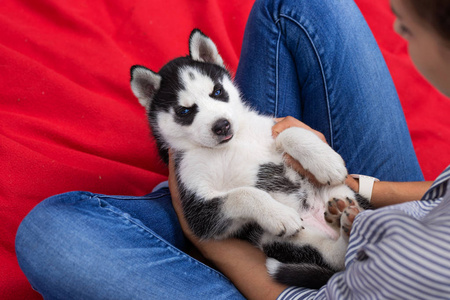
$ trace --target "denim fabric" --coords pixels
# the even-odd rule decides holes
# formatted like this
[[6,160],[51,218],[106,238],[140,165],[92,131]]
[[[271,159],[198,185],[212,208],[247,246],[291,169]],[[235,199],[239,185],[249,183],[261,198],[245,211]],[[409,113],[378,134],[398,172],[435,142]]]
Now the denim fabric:
[[[259,111],[275,116],[293,115],[323,133],[332,147],[344,157],[350,172],[376,176],[383,180],[421,180],[422,176],[413,150],[403,114],[391,78],[371,33],[353,1],[345,0],[298,1],[288,0],[257,0],[248,21],[236,80],[247,100]],[[73,192],[55,196],[45,200],[33,209],[20,225],[16,240],[16,250],[19,264],[33,287],[48,299],[244,299],[223,275],[185,254],[186,243],[173,210],[167,188],[163,187],[144,197],[124,197],[97,195],[85,192]]]
[[113,196],[98,195],[85,192],[73,192],[55,196],[40,203],[21,223],[16,239],[16,252],[21,267],[33,287],[47,299],[244,299],[229,280],[220,273],[184,253],[186,243],[171,204],[170,193],[166,187],[143,197]]
[[247,24],[236,80],[244,96],[253,107],[266,114],[278,117],[293,116],[324,134],[330,145],[344,158],[350,173],[367,174],[387,181],[421,181],[423,177],[416,157],[400,103],[389,72],[370,30],[354,2],[350,0],[322,0],[320,1],[256,1]]

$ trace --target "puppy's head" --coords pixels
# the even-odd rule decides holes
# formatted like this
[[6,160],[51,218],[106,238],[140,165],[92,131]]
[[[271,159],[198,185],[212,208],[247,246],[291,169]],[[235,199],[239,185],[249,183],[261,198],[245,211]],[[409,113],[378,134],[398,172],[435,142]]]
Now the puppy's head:
[[238,129],[237,119],[242,106],[238,90],[233,84],[230,74],[225,68],[216,46],[209,38],[196,28],[191,34],[189,41],[190,56],[175,59],[166,64],[158,73],[152,71],[142,66],[132,66],[131,71],[131,89],[142,105],[146,108],[153,133],[161,150],[166,150],[170,147],[180,151],[196,147],[222,147],[229,143]]

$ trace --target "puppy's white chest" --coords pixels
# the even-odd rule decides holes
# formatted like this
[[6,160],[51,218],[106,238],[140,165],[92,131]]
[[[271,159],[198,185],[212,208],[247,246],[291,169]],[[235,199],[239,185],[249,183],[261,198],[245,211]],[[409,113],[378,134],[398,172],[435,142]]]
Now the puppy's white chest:
[[215,192],[226,192],[234,188],[249,186],[255,186],[260,166],[269,162],[278,164],[282,162],[281,154],[276,151],[275,144],[269,133],[264,135],[256,136],[247,135],[246,138],[237,137],[235,141],[230,141],[229,145],[220,149],[197,149],[186,153],[180,165],[181,178],[189,187],[198,187],[200,193],[208,193],[212,190]]

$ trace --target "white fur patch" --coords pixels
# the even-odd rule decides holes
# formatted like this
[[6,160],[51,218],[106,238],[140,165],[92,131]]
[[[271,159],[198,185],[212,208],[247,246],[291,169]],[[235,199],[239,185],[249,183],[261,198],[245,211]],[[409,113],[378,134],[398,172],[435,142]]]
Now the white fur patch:
[[266,262],[266,266],[268,273],[272,276],[274,276],[277,272],[281,264],[279,261],[273,258],[267,258]]

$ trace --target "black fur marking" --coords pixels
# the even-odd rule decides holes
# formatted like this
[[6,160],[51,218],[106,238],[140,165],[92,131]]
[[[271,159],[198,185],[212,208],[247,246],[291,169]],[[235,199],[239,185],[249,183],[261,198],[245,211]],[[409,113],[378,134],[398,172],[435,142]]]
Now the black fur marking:
[[306,210],[310,208],[310,206],[307,200],[308,195],[303,193],[299,193],[302,184],[293,182],[285,175],[286,167],[282,164],[277,165],[273,163],[269,163],[260,166],[258,173],[258,179],[255,187],[268,192],[279,192],[289,194],[297,193],[298,200],[300,201],[303,209]]
[[369,209],[373,209],[373,207],[370,203],[368,199],[364,197],[359,194],[356,193],[355,196],[355,200],[358,202],[359,206],[365,210]]
[[209,239],[217,237],[223,234],[231,226],[232,220],[230,219],[226,219],[221,212],[221,208],[223,204],[223,199],[221,198],[205,199],[197,197],[196,195],[185,188],[184,185],[179,182],[180,196],[182,200],[183,212],[191,230],[197,237],[204,239]]
[[191,67],[203,74],[210,77],[215,84],[216,85],[220,83],[225,75],[231,80],[231,74],[224,68],[214,64],[209,64],[193,60],[189,57],[180,57],[171,61],[161,68],[158,74],[162,77],[160,88],[157,93],[156,93],[151,105],[150,110],[159,111],[167,111],[178,103],[178,98],[177,98],[179,91],[185,88],[181,79],[180,78],[179,70],[185,67]]
[[307,287],[308,288],[318,289],[325,285],[335,272],[328,268],[308,263],[304,263],[300,264],[281,264],[273,276],[278,282],[291,286]]
[[288,194],[297,192],[301,186],[295,183],[288,179],[285,175],[285,165],[281,164],[268,163],[260,166],[257,177],[258,179],[256,185],[257,188],[264,190],[268,192],[283,192]]
[[216,83],[214,87],[213,91],[209,96],[214,99],[217,100],[225,102],[228,102],[229,100],[229,96],[227,92],[223,87],[221,83]]
[[256,223],[249,223],[245,225],[234,235],[232,235],[236,238],[242,239],[248,241],[254,245],[256,246],[258,243],[264,231],[262,227]]
[[176,123],[181,125],[183,126],[187,126],[192,124],[198,111],[198,106],[195,104],[191,107],[176,106],[174,109],[175,113],[175,117],[174,119]]

